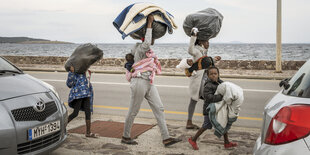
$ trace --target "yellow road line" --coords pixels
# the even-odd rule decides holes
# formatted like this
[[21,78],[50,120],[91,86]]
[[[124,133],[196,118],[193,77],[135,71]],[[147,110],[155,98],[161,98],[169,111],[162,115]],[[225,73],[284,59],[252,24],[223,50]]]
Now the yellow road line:
[[252,120],[261,121],[262,121],[262,118],[250,117],[243,117],[239,116],[238,119]]
[[[97,105],[93,105],[94,108],[102,108],[107,109],[122,110],[129,110],[129,108],[125,107],[117,107],[113,106]],[[185,112],[173,111],[169,111],[165,110],[164,112],[168,114],[175,114],[182,115],[186,115],[189,113]],[[248,117],[243,117],[239,116],[238,119],[249,120],[262,121],[262,118]],[[152,112],[152,110],[150,109],[140,109],[140,111],[147,112]],[[203,114],[199,113],[194,113],[195,116],[203,116]],[[65,105],[68,105],[68,103],[65,103]]]

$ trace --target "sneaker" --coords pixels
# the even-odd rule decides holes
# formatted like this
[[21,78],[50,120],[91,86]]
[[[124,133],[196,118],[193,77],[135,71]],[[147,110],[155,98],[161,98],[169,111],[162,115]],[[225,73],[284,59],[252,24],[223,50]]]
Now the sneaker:
[[199,149],[196,142],[193,141],[192,138],[189,138],[188,141],[190,143],[194,150],[199,150]]
[[122,137],[121,143],[127,144],[130,145],[138,145],[138,143],[132,139],[130,138]]
[[182,141],[181,139],[171,138],[168,139],[163,141],[164,146],[167,147],[179,142]]
[[228,144],[224,144],[224,146],[226,149],[229,148],[235,147],[239,144],[236,143],[230,142]]

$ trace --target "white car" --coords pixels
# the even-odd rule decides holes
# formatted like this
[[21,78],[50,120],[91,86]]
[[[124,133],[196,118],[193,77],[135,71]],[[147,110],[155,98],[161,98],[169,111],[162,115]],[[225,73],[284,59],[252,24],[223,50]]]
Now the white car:
[[292,78],[281,81],[280,86],[284,88],[272,98],[266,106],[264,112],[264,121],[262,127],[261,136],[258,138],[254,147],[253,154],[258,155],[303,155],[310,154],[310,85],[310,60],[308,60],[299,70]]

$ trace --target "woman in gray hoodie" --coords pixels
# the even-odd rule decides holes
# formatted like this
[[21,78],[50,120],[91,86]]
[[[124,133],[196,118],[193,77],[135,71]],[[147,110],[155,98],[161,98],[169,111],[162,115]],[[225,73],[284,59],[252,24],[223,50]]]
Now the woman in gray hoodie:
[[[131,93],[131,97],[128,114],[127,114],[124,126],[124,131],[123,136],[121,142],[127,144],[133,145],[137,145],[138,143],[132,139],[131,140],[130,134],[131,130],[134,120],[140,109],[141,104],[144,98],[147,100],[157,120],[160,130],[163,141],[164,146],[169,146],[176,143],[182,140],[170,138],[165,119],[164,112],[164,108],[162,103],[158,92],[156,87],[150,82],[150,78],[152,73],[151,71],[145,71],[147,72],[142,72],[140,76],[132,78],[130,82]],[[152,37],[152,22],[154,21],[154,17],[151,15],[149,15],[147,21],[147,28],[144,40],[142,43],[137,43],[131,52],[134,56],[134,61],[135,63],[147,58],[146,52],[150,52],[150,46],[154,44],[154,40]]]

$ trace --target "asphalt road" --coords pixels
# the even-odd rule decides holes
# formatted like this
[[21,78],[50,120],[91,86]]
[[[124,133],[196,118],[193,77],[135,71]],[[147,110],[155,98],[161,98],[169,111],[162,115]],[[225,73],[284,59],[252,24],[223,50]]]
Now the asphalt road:
[[[125,75],[119,74],[93,74],[92,81],[95,93],[94,106],[94,112],[112,115],[117,115],[126,116],[130,99],[130,92],[129,83],[125,80]],[[222,79],[225,81],[229,81],[241,86],[244,90],[245,99],[241,109],[240,115],[237,122],[232,125],[236,126],[260,128],[262,123],[263,111],[264,107],[269,99],[277,93],[280,89],[278,85],[279,81],[275,80],[264,80],[242,79]],[[187,120],[187,110],[190,98],[188,91],[188,86],[189,80],[187,77],[167,76],[157,76],[155,79],[155,84],[158,90],[165,108],[166,119],[175,120]],[[69,91],[65,83],[67,77],[67,73],[53,72],[25,72],[52,85],[55,87],[63,101],[67,102]],[[145,100],[141,107],[141,109],[137,117],[143,117],[152,118],[154,117],[147,102]],[[195,113],[193,121],[200,126],[203,120],[202,113],[202,108],[203,102],[199,101],[196,107]]]

